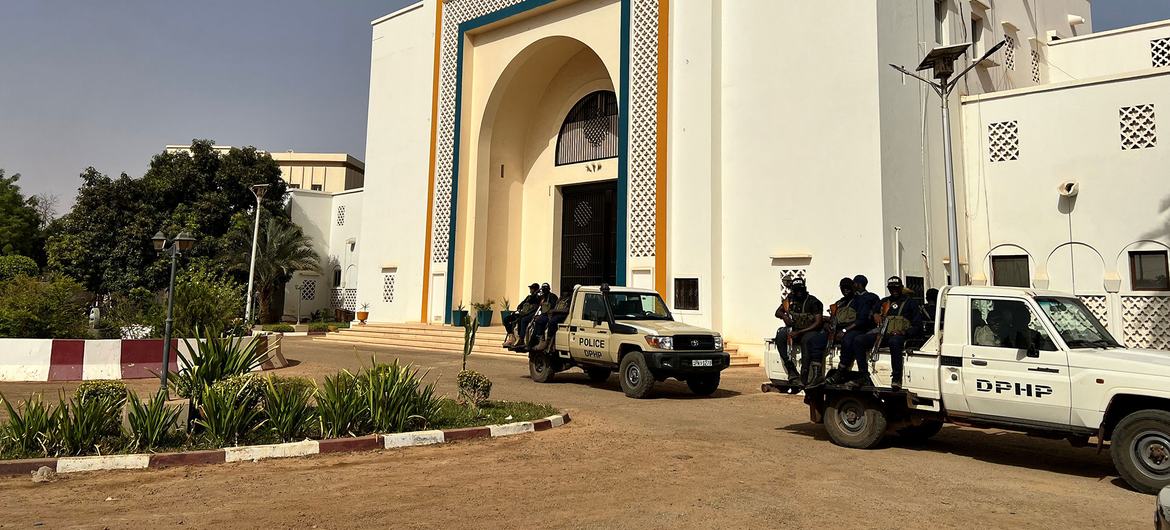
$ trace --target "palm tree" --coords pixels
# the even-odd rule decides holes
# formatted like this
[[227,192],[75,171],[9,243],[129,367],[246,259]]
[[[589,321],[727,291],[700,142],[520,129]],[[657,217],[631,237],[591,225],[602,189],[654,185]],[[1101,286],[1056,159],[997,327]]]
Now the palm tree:
[[[279,322],[283,312],[285,287],[295,272],[304,271],[320,272],[320,257],[312,247],[312,241],[303,234],[302,229],[286,220],[273,217],[265,222],[258,236],[255,276],[255,288],[257,292],[260,306],[258,314],[262,322]],[[251,241],[241,237],[236,240],[237,249],[243,245],[243,252],[234,252],[233,255],[243,259],[236,262],[235,267],[247,272]]]

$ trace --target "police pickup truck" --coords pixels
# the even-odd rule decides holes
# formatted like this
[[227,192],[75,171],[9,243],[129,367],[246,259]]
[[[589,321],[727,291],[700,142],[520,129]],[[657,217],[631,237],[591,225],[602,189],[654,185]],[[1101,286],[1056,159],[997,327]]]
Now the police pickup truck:
[[546,352],[529,352],[529,367],[532,380],[539,383],[551,382],[556,373],[579,366],[595,382],[606,381],[615,370],[619,373],[621,388],[628,397],[648,398],[656,381],[674,378],[685,382],[695,395],[710,395],[719,387],[720,372],[730,365],[730,356],[724,352],[722,337],[713,331],[675,321],[663,300],[655,291],[603,285],[575,288],[565,322],[559,324],[553,344]]
[[[1092,436],[1101,449],[1107,442],[1118,474],[1137,491],[1154,494],[1170,483],[1170,352],[1130,349],[1121,346],[1082,302],[1073,295],[1057,292],[1001,287],[953,287],[940,292],[934,334],[922,348],[907,353],[902,390],[872,386],[872,382],[860,386],[825,384],[804,389],[812,421],[823,424],[832,442],[851,448],[873,448],[892,430],[905,439],[925,439],[936,434],[945,423],[1012,430],[1050,438],[1067,439],[1076,446],[1087,445]],[[880,352],[873,381],[889,381],[889,355]],[[785,382],[774,378],[764,389],[790,391]]]

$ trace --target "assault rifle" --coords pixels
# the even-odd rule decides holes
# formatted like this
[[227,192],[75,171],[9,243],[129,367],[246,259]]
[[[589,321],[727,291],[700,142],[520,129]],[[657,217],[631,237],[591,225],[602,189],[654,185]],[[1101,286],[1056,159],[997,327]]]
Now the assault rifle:
[[882,320],[877,333],[877,337],[869,353],[870,371],[871,374],[876,373],[876,365],[879,355],[879,350],[882,344],[882,342],[887,333],[889,324],[889,318],[884,307],[881,316]]

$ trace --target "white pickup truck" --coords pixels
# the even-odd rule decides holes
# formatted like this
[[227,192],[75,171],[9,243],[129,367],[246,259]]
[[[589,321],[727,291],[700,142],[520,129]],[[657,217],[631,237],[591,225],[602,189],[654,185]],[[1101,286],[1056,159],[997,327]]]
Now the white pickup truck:
[[[1170,352],[1129,349],[1118,343],[1079,299],[1067,293],[1002,287],[953,287],[940,292],[934,334],[922,348],[907,353],[902,391],[883,387],[827,384],[804,389],[812,421],[824,424],[833,443],[854,448],[873,448],[891,430],[906,438],[926,439],[938,432],[944,423],[1013,430],[1050,438],[1065,438],[1075,445],[1088,445],[1091,436],[1099,447],[1108,443],[1117,472],[1133,488],[1152,495],[1170,483]],[[772,367],[774,359],[765,359],[770,381],[764,390],[792,391]],[[889,381],[889,355],[881,352],[872,381]]]

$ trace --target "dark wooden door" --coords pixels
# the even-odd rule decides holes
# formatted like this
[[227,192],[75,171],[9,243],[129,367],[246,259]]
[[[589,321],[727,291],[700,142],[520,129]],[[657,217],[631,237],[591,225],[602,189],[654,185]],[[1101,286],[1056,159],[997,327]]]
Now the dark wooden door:
[[616,279],[616,181],[562,187],[562,226],[560,291],[569,293],[575,285],[599,285],[603,283],[615,284]]

